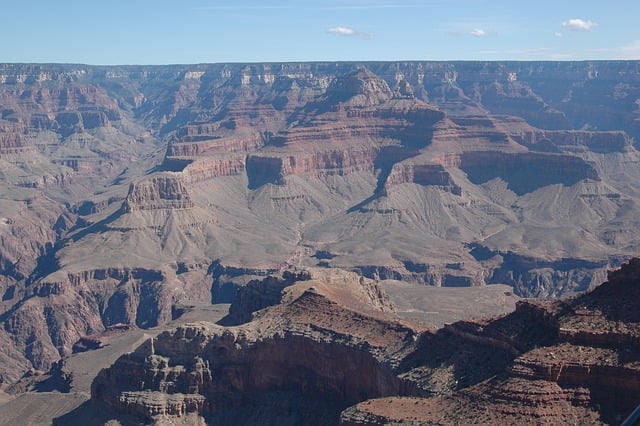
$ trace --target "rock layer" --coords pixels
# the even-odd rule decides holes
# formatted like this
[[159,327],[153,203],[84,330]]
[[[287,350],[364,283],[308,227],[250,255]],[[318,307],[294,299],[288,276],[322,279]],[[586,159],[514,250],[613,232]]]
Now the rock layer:
[[[604,280],[607,270],[637,253],[638,167],[638,65],[635,61],[548,63],[444,63],[438,62],[235,64],[100,67],[54,64],[0,64],[0,274],[0,319],[13,331],[2,336],[7,381],[32,369],[45,369],[69,351],[71,340],[109,325],[116,317],[142,326],[166,322],[173,303],[232,301],[239,286],[289,266],[320,266],[357,270],[370,277],[395,277],[422,284],[460,286],[508,283],[521,296],[555,297],[585,290]],[[141,278],[98,278],[92,271],[149,271]],[[87,325],[66,313],[66,306],[86,306]],[[30,314],[56,310],[55,321],[30,323]],[[76,290],[67,286],[68,277],[88,276]],[[40,344],[30,347],[29,336],[39,336]],[[161,295],[147,300],[141,290]],[[112,293],[118,279],[125,290]]]
[[116,411],[151,419],[179,417],[194,413],[206,419],[222,418],[229,409],[238,414],[256,401],[256,395],[276,394],[303,397],[309,400],[329,400],[343,408],[340,424],[383,424],[408,422],[418,424],[493,424],[586,422],[590,424],[617,423],[635,408],[639,392],[637,281],[640,276],[640,259],[635,259],[609,275],[609,280],[590,293],[565,301],[519,301],[515,312],[499,318],[457,322],[435,332],[398,320],[377,284],[352,274],[317,269],[288,286],[273,278],[251,284],[253,296],[262,295],[265,300],[280,292],[280,303],[247,303],[247,297],[238,300],[247,312],[255,309],[252,321],[237,327],[226,328],[207,323],[189,324],[153,338],[100,373],[92,385],[92,397]]
[[[187,325],[150,340],[134,352],[123,356],[110,368],[102,371],[92,385],[92,397],[117,411],[152,418],[158,415],[179,416],[194,412],[206,417],[231,408],[241,406],[248,396],[260,392],[291,391],[313,399],[334,401],[341,406],[374,396],[421,393],[417,386],[393,374],[402,353],[412,347],[419,330],[394,318],[389,303],[380,303],[384,298],[382,290],[374,284],[352,274],[314,270],[312,274],[284,289],[274,279],[263,281],[264,295],[282,289],[282,303],[262,311],[256,320],[240,327],[226,328],[205,323]],[[237,302],[247,307],[245,297]],[[292,281],[301,277],[288,276]]]
[[609,273],[609,280],[590,293],[569,300],[556,302],[521,301],[513,314],[497,320],[454,324],[444,329],[467,341],[512,354],[514,358],[504,373],[493,379],[443,395],[428,399],[389,398],[364,402],[343,411],[340,424],[383,424],[408,421],[423,424],[458,424],[462,423],[509,424],[534,422],[554,424],[565,423],[616,424],[623,420],[635,407],[640,396],[638,350],[637,282],[640,275],[640,260],[634,258],[619,271]]

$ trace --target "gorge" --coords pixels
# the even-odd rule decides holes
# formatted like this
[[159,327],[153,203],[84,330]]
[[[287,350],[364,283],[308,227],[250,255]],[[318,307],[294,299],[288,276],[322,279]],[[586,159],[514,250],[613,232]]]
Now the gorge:
[[[459,394],[451,378],[424,387],[402,363],[441,332],[470,342],[490,326],[457,323],[431,335],[425,324],[409,324],[382,296],[389,280],[447,288],[509,286],[516,297],[554,300],[592,290],[608,279],[608,272],[637,256],[640,164],[640,61],[535,62],[409,62],[213,64],[153,66],[96,66],[53,64],[0,64],[0,391],[16,394],[32,379],[55,369],[81,339],[124,327],[146,330],[179,320],[186,306],[232,305],[234,331],[208,324],[190,325],[157,336],[152,350],[145,345],[120,363],[161,370],[188,399],[177,400],[164,413],[190,412],[211,415],[216,404],[232,409],[255,388],[290,392],[278,376],[291,365],[276,365],[261,384],[249,369],[233,370],[237,401],[219,402],[216,395],[229,389],[204,379],[217,359],[251,365],[252,359],[279,352],[278,339],[292,338],[297,351],[338,335],[340,357],[371,366],[373,383],[326,383],[325,394],[341,394],[340,410],[375,397],[421,398],[417,406],[469,404],[484,394],[499,393],[522,380],[570,383],[582,368],[550,379],[555,367],[525,357],[533,348],[516,340],[504,343],[496,364],[464,385],[471,390]],[[357,329],[335,330],[307,318],[287,324],[272,324],[269,312],[301,309],[309,313],[349,310],[349,321],[372,321],[373,330],[395,329],[396,340],[366,347]],[[112,376],[101,375],[92,389],[93,396],[126,412],[152,417],[149,392],[160,392],[168,387],[127,390],[127,408],[120,407],[121,395],[101,392],[100,382],[122,386],[114,363]],[[212,352],[196,363],[168,350],[173,338],[208,343]],[[554,323],[547,326],[554,354],[585,342]],[[512,316],[565,316],[561,308],[521,301]],[[292,383],[297,391],[319,386],[320,380],[307,364],[295,366],[305,373]],[[341,415],[344,424],[387,414],[359,405]],[[352,296],[342,295],[334,280],[368,288],[354,309]],[[280,293],[315,280],[323,284],[292,299],[280,300]],[[587,401],[583,390],[545,386],[560,399],[571,393],[572,401]],[[508,377],[491,384],[482,382],[514,361]],[[285,285],[251,291],[256,282],[277,283],[286,273]],[[615,422],[616,409],[608,406],[600,421]],[[337,357],[320,344],[314,356]],[[256,298],[254,307],[237,310],[240,302]],[[268,313],[253,326],[253,314],[264,309]],[[337,410],[324,400],[319,410]],[[408,400],[391,400],[387,404],[406,404]]]

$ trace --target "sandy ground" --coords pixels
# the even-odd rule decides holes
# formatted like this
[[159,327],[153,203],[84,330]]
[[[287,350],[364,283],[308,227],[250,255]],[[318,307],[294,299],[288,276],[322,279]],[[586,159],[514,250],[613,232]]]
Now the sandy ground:
[[498,284],[478,287],[444,287],[422,286],[394,280],[384,280],[381,284],[395,304],[399,315],[404,318],[421,322],[431,327],[439,328],[446,324],[473,318],[495,316],[515,311],[515,303],[519,298],[514,295],[510,286]]

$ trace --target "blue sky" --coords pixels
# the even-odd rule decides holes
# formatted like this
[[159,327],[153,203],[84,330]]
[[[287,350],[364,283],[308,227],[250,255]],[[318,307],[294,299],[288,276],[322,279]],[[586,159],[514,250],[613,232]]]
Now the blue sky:
[[0,62],[54,62],[100,64],[154,64],[232,62],[410,60],[571,60],[594,59],[640,59],[640,0],[540,0],[536,1],[470,0],[205,0],[17,0],[2,2]]

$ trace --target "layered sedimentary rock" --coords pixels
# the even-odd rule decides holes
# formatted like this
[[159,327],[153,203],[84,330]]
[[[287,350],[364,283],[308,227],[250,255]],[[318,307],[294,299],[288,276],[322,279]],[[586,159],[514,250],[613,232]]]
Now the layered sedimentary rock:
[[[225,418],[225,412],[246,413],[246,405],[265,400],[256,396],[273,392],[286,399],[302,395],[308,400],[333,401],[339,407],[358,402],[341,413],[340,424],[434,423],[447,424],[473,423],[492,424],[585,422],[591,424],[618,423],[635,407],[639,393],[637,298],[640,260],[635,259],[609,275],[609,280],[595,290],[577,298],[554,302],[520,301],[514,313],[498,318],[457,322],[435,332],[398,319],[379,285],[355,275],[316,269],[303,274],[285,275],[283,280],[271,277],[248,284],[246,295],[238,299],[238,312],[253,312],[253,320],[238,327],[226,328],[205,323],[190,324],[152,338],[132,353],[122,356],[113,366],[101,372],[92,385],[92,397],[116,411],[148,419],[173,418],[196,413],[209,421]],[[276,409],[262,421],[276,421],[279,415]],[[321,422],[336,422],[337,418],[324,417]]]
[[[227,328],[205,323],[187,325],[150,340],[134,352],[122,357],[110,368],[102,371],[92,385],[92,397],[117,411],[152,418],[159,415],[180,416],[194,412],[206,417],[240,406],[252,395],[262,392],[284,391],[298,393],[314,400],[328,400],[343,406],[365,398],[384,395],[421,393],[416,386],[394,374],[403,353],[411,348],[420,329],[398,320],[393,314],[393,307],[376,284],[350,273],[315,270],[310,274],[285,275],[284,288],[274,279],[262,281],[263,298],[273,291],[281,294],[281,303],[258,312],[256,320],[239,327]],[[247,298],[243,297],[237,302],[247,309]],[[263,308],[259,302],[253,309]]]
[[457,424],[478,422],[485,424],[514,424],[519,422],[613,424],[620,423],[634,408],[640,395],[639,381],[637,296],[640,260],[633,259],[620,270],[609,274],[608,281],[589,293],[571,300],[552,302],[521,301],[518,305],[515,313],[498,320],[479,322],[456,323],[444,329],[463,340],[511,354],[514,358],[504,373],[490,380],[430,399],[389,398],[364,402],[343,411],[340,424],[382,424],[407,421],[421,423]]
[[13,300],[19,301],[5,312],[5,325],[0,335],[8,343],[4,350],[15,348],[2,354],[2,358],[7,367],[0,376],[3,383],[11,383],[17,380],[24,371],[48,371],[56,360],[72,353],[73,346],[81,337],[102,331],[115,324],[130,324],[141,327],[150,327],[167,322],[172,318],[172,309],[177,299],[174,289],[166,287],[167,276],[158,271],[121,269],[111,268],[86,271],[80,274],[57,275],[30,285],[24,291],[19,284],[5,292],[4,305]]
[[128,195],[123,204],[123,209],[125,213],[137,210],[176,209],[183,209],[193,207],[193,203],[190,199],[188,192],[181,178],[181,177],[168,174],[163,176],[155,176],[154,178],[137,183],[131,184]]
[[[92,271],[148,271],[112,306],[119,318],[138,324],[163,323],[174,302],[232,302],[238,287],[288,266],[321,266],[356,270],[372,278],[398,278],[420,284],[462,286],[507,283],[520,295],[553,297],[589,289],[603,280],[609,267],[617,265],[637,252],[638,168],[638,62],[512,63],[439,63],[433,62],[238,64],[102,67],[76,65],[0,64],[0,203],[2,319],[8,321],[33,305],[36,313],[57,302],[48,295],[70,276],[89,276],[82,291],[72,292],[65,303],[91,307],[91,327],[60,317],[59,331],[73,338],[107,325],[104,302],[112,297]],[[42,332],[44,361],[32,364],[22,337],[6,337],[5,353],[20,354],[16,374],[49,366],[70,347],[51,326]],[[165,295],[147,303],[135,296],[142,288]]]
[[406,183],[414,183],[427,186],[428,185],[439,186],[457,195],[463,195],[460,186],[456,185],[451,176],[442,165],[438,164],[404,164],[402,165],[394,165],[390,174],[385,182],[385,187]]

